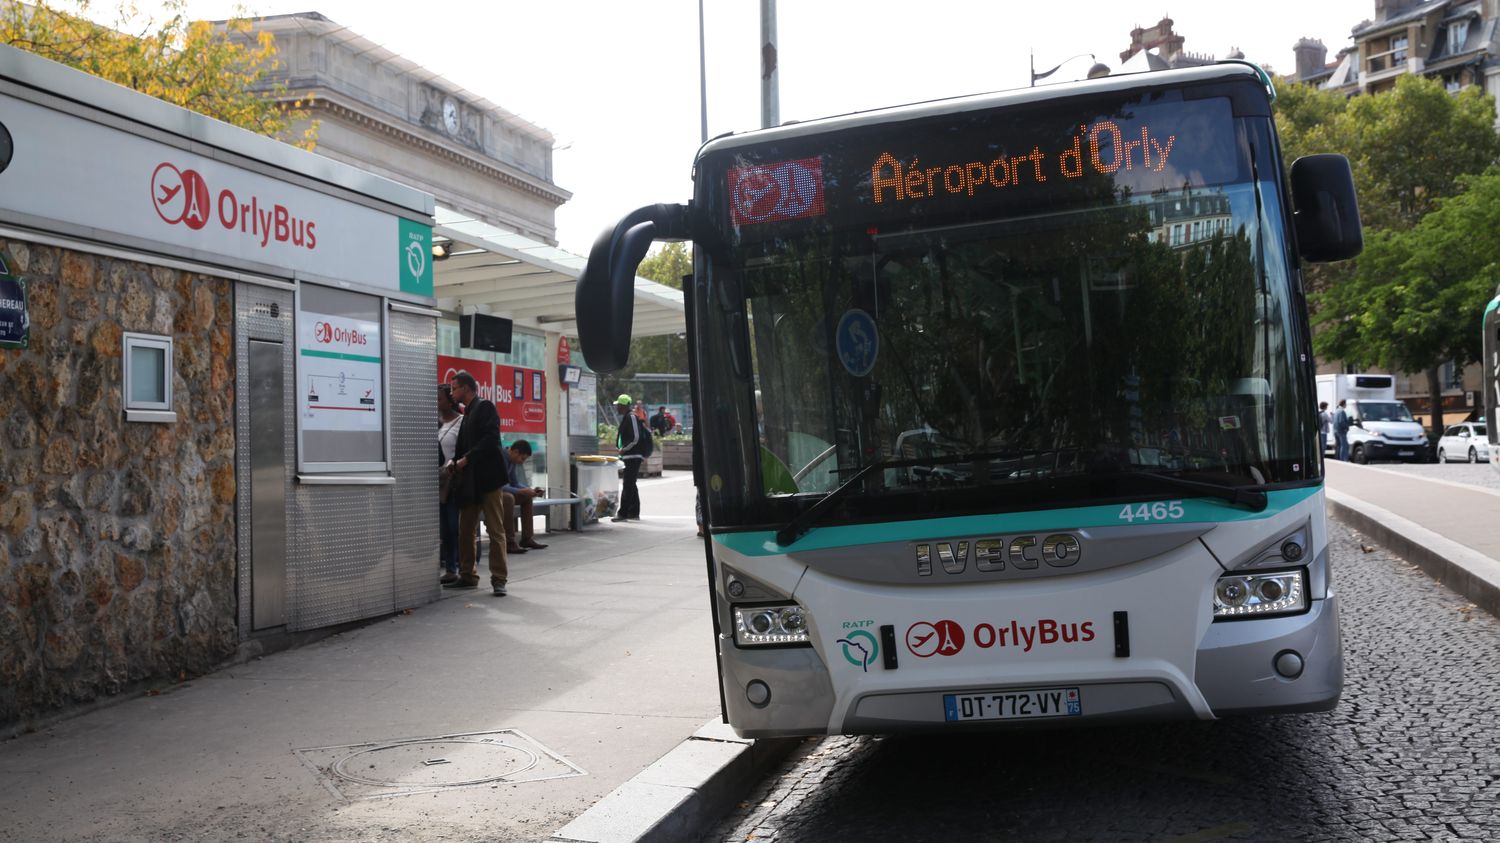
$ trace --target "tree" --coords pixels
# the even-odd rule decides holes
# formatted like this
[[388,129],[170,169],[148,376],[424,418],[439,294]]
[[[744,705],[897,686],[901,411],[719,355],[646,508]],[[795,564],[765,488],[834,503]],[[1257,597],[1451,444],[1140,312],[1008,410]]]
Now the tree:
[[1317,352],[1404,371],[1426,371],[1433,429],[1443,427],[1439,366],[1450,359],[1459,367],[1480,359],[1479,320],[1500,276],[1500,243],[1492,234],[1500,228],[1500,168],[1492,167],[1483,174],[1459,179],[1462,192],[1444,200],[1413,229],[1406,232],[1379,231],[1369,238],[1351,280],[1325,293],[1324,327],[1314,339]]
[[89,20],[90,0],[74,0],[71,10],[63,11],[41,0],[30,3],[6,2],[0,5],[0,42],[23,49],[185,108],[258,133],[281,138],[310,151],[315,144],[317,127],[315,122],[298,138],[286,138],[291,125],[310,116],[304,100],[285,105],[277,100],[287,92],[284,84],[265,85],[268,75],[278,67],[273,36],[268,32],[252,33],[250,21],[238,17],[219,26],[203,21],[189,21],[184,12],[186,0],[168,0],[164,4],[165,21],[137,23],[134,7],[126,0],[116,8],[113,28]]
[[[1448,200],[1481,184],[1472,178],[1500,158],[1500,135],[1495,134],[1495,100],[1476,85],[1451,95],[1438,80],[1407,74],[1387,93],[1352,98],[1340,106],[1341,95],[1289,85],[1275,107],[1286,159],[1314,152],[1339,152],[1351,160],[1366,236],[1365,253],[1352,262],[1307,268],[1316,333],[1315,350],[1321,358],[1427,373],[1433,426],[1442,426],[1440,367],[1450,359],[1460,363],[1473,359],[1464,349],[1476,341],[1472,312],[1444,312],[1437,304],[1467,301],[1471,294],[1468,285],[1476,270],[1457,273],[1445,270],[1442,248],[1483,247],[1484,243],[1463,244],[1438,229],[1445,226],[1467,226],[1476,209],[1461,201],[1445,214],[1433,215]],[[1489,233],[1468,227],[1466,236],[1487,240]]]
[[1399,77],[1394,91],[1351,99],[1347,110],[1334,118],[1331,137],[1348,139],[1361,205],[1361,215],[1367,226],[1404,229],[1415,225],[1443,199],[1461,190],[1461,176],[1482,172],[1500,156],[1500,135],[1496,135],[1494,98],[1475,85],[1450,95],[1439,80],[1413,75]]

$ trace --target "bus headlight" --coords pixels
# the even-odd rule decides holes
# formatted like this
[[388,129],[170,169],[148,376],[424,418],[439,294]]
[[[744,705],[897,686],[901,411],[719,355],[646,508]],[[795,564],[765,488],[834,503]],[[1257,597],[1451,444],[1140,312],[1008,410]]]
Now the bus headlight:
[[1303,613],[1308,609],[1306,570],[1299,570],[1276,572],[1237,573],[1220,577],[1215,585],[1213,601],[1214,619],[1219,620]]
[[736,644],[740,646],[764,646],[809,643],[805,613],[802,608],[794,603],[781,605],[737,606],[733,608]]

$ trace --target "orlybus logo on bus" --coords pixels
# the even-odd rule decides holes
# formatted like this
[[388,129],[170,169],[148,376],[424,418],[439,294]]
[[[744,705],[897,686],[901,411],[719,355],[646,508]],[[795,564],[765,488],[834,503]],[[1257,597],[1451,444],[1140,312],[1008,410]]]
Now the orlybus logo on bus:
[[733,224],[740,225],[780,221],[821,215],[825,213],[824,190],[821,159],[815,157],[762,165],[745,166],[730,169],[727,178]]
[[202,175],[193,169],[181,169],[165,161],[156,167],[151,178],[151,196],[154,208],[161,219],[169,225],[182,224],[195,231],[203,229],[214,218],[227,231],[237,231],[256,239],[263,249],[273,241],[314,250],[316,246],[315,222],[298,218],[286,207],[278,203],[262,204],[257,196],[252,196],[245,202],[227,187],[211,198],[211,191]]

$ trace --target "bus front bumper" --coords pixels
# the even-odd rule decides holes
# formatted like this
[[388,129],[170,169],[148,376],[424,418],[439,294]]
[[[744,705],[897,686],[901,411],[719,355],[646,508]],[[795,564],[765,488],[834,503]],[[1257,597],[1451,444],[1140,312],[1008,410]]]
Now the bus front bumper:
[[[1114,679],[1098,676],[1023,682],[1028,688],[1041,685],[1077,687],[1083,699],[1083,716],[1029,719],[947,722],[944,698],[951,693],[1005,691],[1005,683],[984,683],[982,687],[872,691],[843,704],[841,721],[834,724],[835,695],[826,664],[812,647],[739,652],[739,658],[723,660],[725,700],[737,733],[746,738],[826,734],[886,734],[915,731],[1050,727],[1144,720],[1191,720],[1240,714],[1326,711],[1338,704],[1343,674],[1336,597],[1331,591],[1326,599],[1313,601],[1308,612],[1296,616],[1211,623],[1198,649],[1192,686],[1184,687],[1181,674],[1122,676]],[[760,681],[770,693],[764,704],[752,704],[752,683]],[[733,641],[726,638],[719,645],[733,647]]]

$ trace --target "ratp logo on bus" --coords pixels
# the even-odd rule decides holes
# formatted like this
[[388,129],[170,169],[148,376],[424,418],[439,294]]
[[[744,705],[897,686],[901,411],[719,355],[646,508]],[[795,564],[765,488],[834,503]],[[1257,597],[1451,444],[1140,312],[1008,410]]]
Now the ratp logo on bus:
[[821,159],[815,157],[769,164],[738,167],[729,170],[727,180],[729,191],[732,224],[741,225],[780,221],[823,215],[825,211],[824,188]]

